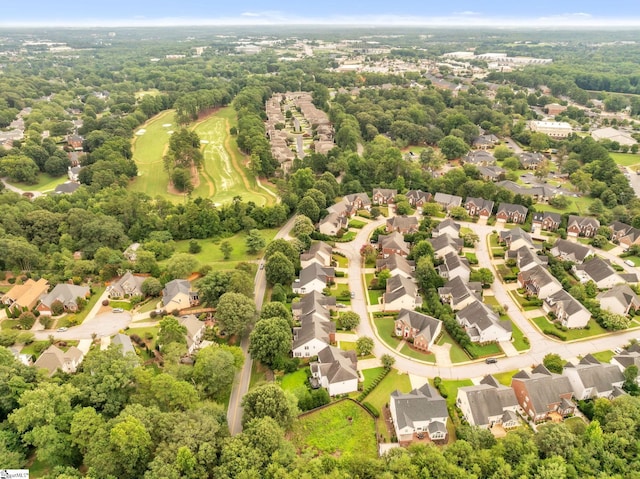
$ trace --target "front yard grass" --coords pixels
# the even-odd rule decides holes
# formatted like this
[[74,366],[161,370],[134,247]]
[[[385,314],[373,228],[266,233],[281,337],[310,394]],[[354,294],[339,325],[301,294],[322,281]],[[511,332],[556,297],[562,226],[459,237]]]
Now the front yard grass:
[[374,325],[377,327],[380,338],[388,345],[394,350],[399,345],[401,341],[397,338],[393,336],[395,327],[395,320],[392,318],[381,318],[377,319],[374,319]]
[[[601,327],[593,318],[588,321],[588,329],[570,329],[566,331],[563,331],[554,324],[549,321],[547,317],[542,316],[531,319],[531,321],[541,329],[544,334],[552,336],[565,341],[570,341],[582,339],[609,333],[609,331]],[[556,333],[560,336],[556,336],[553,334],[549,334],[550,331]]]
[[364,408],[353,401],[343,400],[301,417],[295,422],[290,435],[292,443],[298,446],[300,454],[308,450],[318,453],[330,454],[336,456],[357,457],[374,459],[378,457],[374,420]]
[[638,256],[628,256],[624,257],[621,257],[624,261],[628,260],[632,261],[636,267],[639,266],[640,266],[640,257]]
[[608,154],[614,159],[617,165],[628,166],[632,166],[640,163],[640,155],[631,153],[618,153],[612,152]]
[[120,308],[129,311],[133,308],[133,305],[128,301],[110,301],[108,305],[112,308]]
[[470,355],[474,358],[482,358],[495,355],[504,354],[498,343],[491,343],[484,345],[480,345],[472,342],[466,349]]
[[523,333],[513,321],[511,321],[512,327],[512,332],[513,344],[517,351],[525,351],[530,349],[530,344],[525,340],[526,338]]
[[612,350],[608,350],[604,351],[598,352],[591,354],[599,361],[605,363],[609,363],[615,354]]
[[77,325],[81,324],[85,320],[89,313],[95,305],[104,292],[106,288],[104,287],[94,287],[93,290],[93,295],[90,297],[82,311],[73,315],[67,315],[62,318],[58,321],[57,327],[68,326],[70,320],[75,315],[75,319],[74,323]]
[[[45,340],[41,341],[35,341],[28,345],[24,346],[20,352],[23,354],[31,355],[37,357],[48,347],[50,341]],[[40,348],[42,348],[40,352],[36,351]]]
[[348,226],[351,228],[360,229],[364,227],[367,223],[363,221],[353,219],[355,220],[349,220]]
[[380,300],[383,296],[385,292],[385,290],[367,290],[368,295],[370,304],[372,305],[376,305],[380,304]]
[[332,257],[333,260],[337,262],[339,268],[348,268],[348,263],[349,265],[348,259],[345,257],[340,255],[334,254]]
[[512,377],[520,370],[511,370],[513,371],[509,371],[501,373],[492,374],[500,384],[510,387]]
[[365,401],[370,403],[380,412],[380,416],[377,420],[378,429],[378,433],[383,435],[388,443],[390,439],[385,423],[383,411],[384,407],[389,403],[390,395],[393,391],[398,390],[403,393],[407,393],[411,391],[411,383],[408,374],[401,374],[393,368],[389,373],[365,399]]
[[400,353],[412,358],[422,361],[435,363],[436,359],[435,354],[431,353],[426,353],[416,350],[412,348],[407,344],[405,344],[400,351]]
[[[446,392],[447,396],[446,401],[448,406],[454,406],[456,401],[457,392],[460,387],[473,386],[473,382],[469,379],[464,379],[462,380],[442,380],[441,384],[441,388]],[[433,386],[433,381],[431,378],[430,382]]]
[[442,336],[438,342],[437,345],[449,344],[451,345],[450,352],[450,358],[453,363],[457,363],[469,361],[470,359],[466,352],[462,349],[458,343],[445,331],[443,331]]

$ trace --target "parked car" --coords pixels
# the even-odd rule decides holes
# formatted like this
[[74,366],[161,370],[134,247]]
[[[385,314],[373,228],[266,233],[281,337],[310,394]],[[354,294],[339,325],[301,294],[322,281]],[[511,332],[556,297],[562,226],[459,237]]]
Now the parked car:
[[262,270],[264,269],[264,263],[260,263],[260,265],[259,269]]
[[122,308],[113,308],[112,311],[114,313],[120,313],[124,312],[124,309]]
[[61,327],[57,329],[57,332],[64,332],[68,330],[68,328],[66,327]]
[[626,265],[634,267],[635,265],[635,263],[633,261],[629,260],[625,260],[624,262]]
[[485,361],[486,364],[494,364],[498,362],[497,358],[486,358]]
[[351,292],[350,295],[351,298],[355,298],[356,294],[355,292]]

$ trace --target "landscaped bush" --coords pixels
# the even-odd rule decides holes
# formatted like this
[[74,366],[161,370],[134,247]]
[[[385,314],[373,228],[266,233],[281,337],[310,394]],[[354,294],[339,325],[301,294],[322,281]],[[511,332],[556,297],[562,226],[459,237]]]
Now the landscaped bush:
[[391,368],[384,368],[377,378],[375,378],[372,382],[367,388],[363,390],[361,394],[358,396],[357,401],[362,403],[362,402],[375,388],[386,376],[390,372]]
[[18,331],[12,330],[2,330],[0,333],[0,346],[8,347],[12,346],[16,342],[18,335]]
[[378,418],[380,416],[380,412],[379,411],[375,406],[368,402],[363,402],[362,405],[376,418]]
[[342,271],[335,271],[335,277],[340,278],[346,277],[345,276],[346,273]]

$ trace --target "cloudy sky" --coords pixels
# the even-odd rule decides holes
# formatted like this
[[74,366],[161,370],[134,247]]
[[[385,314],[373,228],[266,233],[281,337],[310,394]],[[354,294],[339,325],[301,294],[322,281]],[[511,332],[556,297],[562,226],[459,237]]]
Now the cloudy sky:
[[331,0],[310,1],[290,0],[273,0],[268,2],[256,0],[197,0],[170,1],[164,0],[109,0],[101,2],[70,0],[32,0],[28,2],[3,2],[0,22],[1,26],[46,25],[206,25],[331,24],[398,25],[402,24],[431,25],[559,26],[640,25],[640,3],[636,0],[583,1],[563,0],[538,0],[531,2],[496,0],[485,2],[462,0],[451,2],[439,0],[369,0],[365,1]]

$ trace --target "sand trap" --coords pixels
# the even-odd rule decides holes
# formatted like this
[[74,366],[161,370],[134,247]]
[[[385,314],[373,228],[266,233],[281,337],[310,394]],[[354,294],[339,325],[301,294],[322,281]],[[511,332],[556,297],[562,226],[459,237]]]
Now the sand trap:
[[145,134],[146,133],[146,129],[141,129],[136,132],[136,135],[140,136]]
[[174,131],[172,130],[170,131],[166,132],[170,135],[174,133]]
[[207,140],[200,140],[200,143],[203,144],[209,144],[209,141]]
[[165,124],[161,125],[166,128],[172,126],[172,124],[170,123]]

